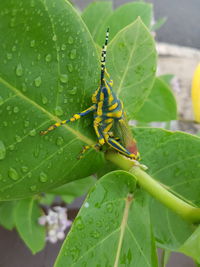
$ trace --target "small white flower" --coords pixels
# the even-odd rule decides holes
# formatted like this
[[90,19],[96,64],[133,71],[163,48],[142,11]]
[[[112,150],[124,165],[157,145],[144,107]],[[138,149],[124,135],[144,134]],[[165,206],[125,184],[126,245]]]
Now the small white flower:
[[47,235],[46,240],[52,243],[56,243],[59,240],[64,239],[65,235],[64,230],[65,232],[66,228],[70,226],[72,222],[69,219],[68,221],[67,213],[67,209],[59,206],[57,206],[52,209],[49,209],[47,215],[42,216],[38,219],[38,223],[42,225],[46,225],[47,233]]
[[43,217],[42,215],[39,219],[38,217],[38,223],[41,225],[45,225],[47,221],[45,214]]
[[65,238],[65,233],[63,231],[59,231],[58,233],[57,231],[57,237],[60,241],[61,240]]

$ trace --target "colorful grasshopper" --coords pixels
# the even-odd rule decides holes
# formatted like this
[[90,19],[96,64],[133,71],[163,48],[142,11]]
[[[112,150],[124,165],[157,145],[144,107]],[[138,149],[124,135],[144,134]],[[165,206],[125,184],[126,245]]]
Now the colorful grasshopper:
[[[101,80],[99,88],[96,90],[92,96],[92,101],[93,105],[87,109],[79,113],[73,115],[70,119],[66,120],[60,122],[50,126],[47,130],[39,132],[42,135],[44,135],[58,127],[64,124],[75,121],[88,114],[93,111],[94,115],[94,119],[93,124],[96,134],[98,138],[98,143],[94,145],[90,146],[84,146],[83,153],[87,150],[92,147],[98,149],[106,143],[115,150],[119,152],[132,159],[138,160],[139,154],[137,150],[135,139],[133,139],[127,126],[128,126],[125,117],[125,113],[123,109],[123,104],[117,97],[112,88],[113,84],[113,80],[111,80],[109,75],[106,70],[105,66],[107,45],[108,44],[109,28],[106,34],[105,44],[102,49],[101,66]],[[122,136],[115,137],[115,132],[118,128],[118,133]],[[108,82],[104,77],[105,73],[109,80]]]

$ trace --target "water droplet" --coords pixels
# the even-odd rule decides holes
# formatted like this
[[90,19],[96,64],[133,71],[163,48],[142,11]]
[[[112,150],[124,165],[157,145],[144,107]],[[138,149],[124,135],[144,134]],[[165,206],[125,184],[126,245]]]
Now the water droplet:
[[66,74],[60,74],[60,81],[63,83],[67,83],[68,81],[68,75]]
[[19,175],[15,169],[11,167],[10,168],[8,172],[8,176],[13,180],[18,180],[19,179]]
[[19,63],[16,68],[16,75],[19,77],[23,75],[23,69],[21,63]]
[[21,169],[23,173],[26,173],[28,171],[28,167],[26,166],[22,166]]
[[27,128],[29,126],[30,122],[27,120],[24,121],[24,126]]
[[78,217],[76,218],[74,223],[75,223],[77,229],[79,230],[83,230],[85,227],[82,221],[81,217]]
[[62,44],[61,49],[63,52],[66,48],[66,45],[64,44]]
[[16,105],[13,109],[14,114],[15,113],[18,113],[19,111],[19,109]]
[[52,40],[55,41],[57,40],[57,36],[55,35],[53,35]]
[[36,77],[38,78],[35,78],[34,82],[36,87],[39,87],[40,86],[42,81],[40,76]]
[[75,95],[77,92],[77,87],[74,87],[73,89],[66,91],[71,95]]
[[12,59],[12,54],[11,53],[7,53],[7,58],[8,60]]
[[21,142],[22,140],[20,136],[18,135],[16,135],[15,138],[17,142]]
[[0,141],[0,160],[4,159],[6,155],[6,149],[4,144],[3,141]]
[[36,185],[32,185],[30,188],[30,189],[32,192],[37,190],[35,189],[37,188]]
[[16,49],[16,45],[15,44],[12,48],[12,51],[15,52],[17,48]]
[[48,100],[46,96],[42,96],[42,102],[43,104],[47,104],[48,102]]
[[12,151],[15,149],[15,145],[13,144],[9,146],[9,150]]
[[30,136],[35,136],[37,132],[36,131],[35,129],[32,129],[29,133]]
[[30,45],[30,47],[34,47],[35,45],[35,40],[31,40]]
[[68,68],[69,72],[72,72],[73,70],[73,65],[72,64],[68,64]]
[[108,203],[106,206],[107,211],[110,213],[113,211],[113,204],[112,203]]
[[25,83],[22,83],[22,91],[25,92],[27,91],[27,88]]
[[70,55],[70,59],[75,59],[76,57],[76,49],[72,49]]
[[63,115],[63,111],[61,107],[59,106],[58,105],[55,109],[55,114],[58,116],[62,116]]
[[72,36],[69,36],[68,41],[69,44],[73,44],[74,40]]
[[64,143],[64,139],[62,137],[58,137],[56,141],[56,143],[59,147],[60,146]]
[[50,62],[52,58],[51,54],[47,54],[45,58],[46,62]]
[[96,230],[94,231],[91,233],[90,232],[90,236],[96,239],[100,237],[100,233]]
[[48,178],[46,174],[47,173],[41,172],[40,175],[40,181],[44,183],[45,182],[47,182]]

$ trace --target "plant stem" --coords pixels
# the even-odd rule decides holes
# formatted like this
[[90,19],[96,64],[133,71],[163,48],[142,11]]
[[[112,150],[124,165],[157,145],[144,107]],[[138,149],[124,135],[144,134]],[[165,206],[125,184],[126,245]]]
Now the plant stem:
[[179,215],[184,219],[192,223],[200,223],[200,208],[197,208],[187,203],[170,192],[157,181],[144,171],[131,160],[118,153],[108,152],[106,154],[106,159],[112,162],[123,170],[128,171],[132,174],[140,186],[144,189],[156,199]]

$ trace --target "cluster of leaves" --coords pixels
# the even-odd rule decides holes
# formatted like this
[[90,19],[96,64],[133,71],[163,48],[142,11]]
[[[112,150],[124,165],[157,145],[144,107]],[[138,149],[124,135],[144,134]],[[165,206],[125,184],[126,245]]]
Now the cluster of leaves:
[[[78,187],[82,187],[81,181],[74,182],[75,188],[65,184],[93,174],[99,171],[106,173],[107,167],[103,153],[90,149],[82,159],[76,160],[82,145],[94,143],[96,139],[92,126],[92,117],[84,118],[76,123],[63,126],[45,137],[38,136],[40,131],[56,121],[67,118],[91,105],[91,96],[99,82],[99,47],[104,42],[106,27],[110,26],[110,41],[108,46],[107,67],[114,81],[114,89],[123,102],[130,119],[136,119],[141,122],[162,121],[169,121],[176,118],[176,103],[168,84],[163,77],[155,77],[156,67],[156,59],[155,44],[151,34],[152,5],[141,2],[135,2],[124,5],[113,11],[111,2],[94,2],[80,16],[68,1],[60,0],[50,0],[14,1],[1,1],[0,26],[0,42],[1,46],[0,59],[0,112],[2,119],[0,123],[0,223],[9,229],[15,226],[24,240],[34,253],[44,248],[44,229],[36,224],[41,212],[38,205],[38,194],[47,193],[60,195],[69,199],[69,195],[79,196],[93,184],[91,178],[87,178],[83,191],[75,193]],[[124,171],[115,170],[103,176],[93,187],[77,217],[58,257],[55,266],[94,266],[97,262],[102,266],[157,266],[156,245],[169,250],[182,251],[200,262],[199,249],[196,244],[199,238],[199,229],[186,222],[156,201],[136,186],[131,175]],[[162,129],[136,128],[134,132],[142,158],[142,162],[147,165],[152,176],[188,201],[198,206],[200,200],[199,189],[200,169],[199,158],[200,138],[183,133],[173,133]]]

